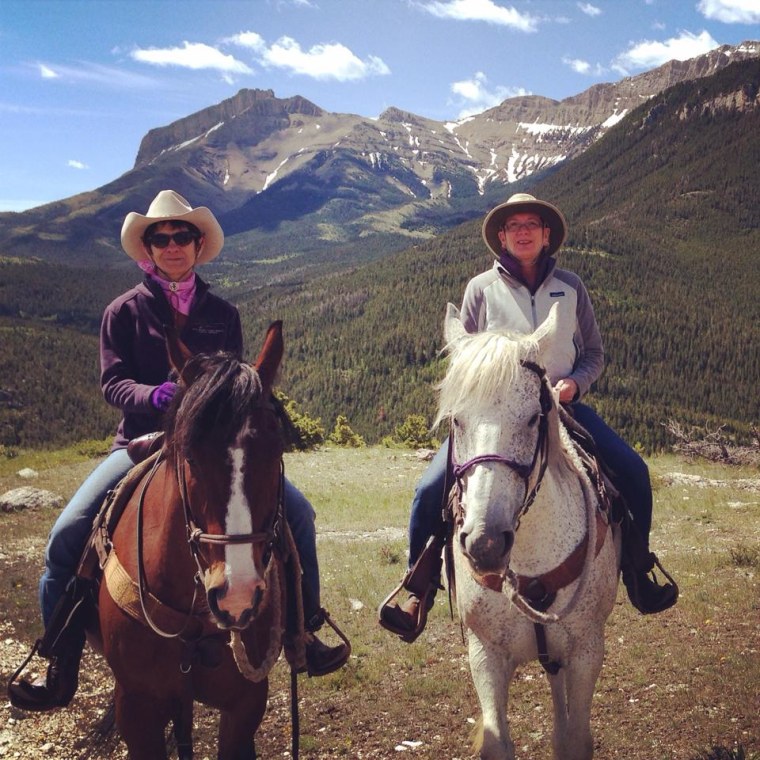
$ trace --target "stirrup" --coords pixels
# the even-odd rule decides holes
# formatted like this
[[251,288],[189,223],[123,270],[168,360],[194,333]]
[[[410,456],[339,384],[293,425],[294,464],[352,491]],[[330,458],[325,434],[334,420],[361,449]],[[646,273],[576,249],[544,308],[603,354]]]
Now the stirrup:
[[[341,657],[334,662],[328,669],[320,671],[314,671],[309,667],[308,656],[306,657],[305,670],[310,677],[317,677],[327,675],[340,669],[346,664],[351,654],[352,648],[348,638],[331,618],[327,611],[322,607],[320,611],[323,622],[327,623],[341,640],[343,645]],[[325,644],[321,644],[326,648],[336,651],[340,648],[340,644],[334,647]],[[310,634],[316,637],[315,632]]]
[[[440,530],[431,536],[414,564],[406,573],[401,582],[378,607],[378,621],[380,625],[395,634],[408,643],[415,641],[424,629],[427,621],[428,612],[432,608],[436,592],[441,589],[440,578],[442,563],[442,552],[446,543],[445,534]],[[395,608],[401,608],[397,601],[392,601],[402,590],[419,599],[419,603],[413,628],[400,627],[386,616]]]
[[39,653],[43,642],[39,638],[35,643],[31,652],[11,677],[7,685],[7,695],[10,702],[17,709],[35,712],[45,712],[55,709],[68,706],[77,691],[80,654],[66,659],[53,657],[48,662],[44,679],[41,677],[34,681],[27,681],[19,676],[31,660],[34,655]]
[[348,638],[332,619],[327,610],[323,608],[321,610],[324,620],[333,630],[346,646],[348,651],[347,660],[351,652],[351,645]]
[[[655,554],[651,552],[650,557],[653,563],[651,568],[646,571],[637,571],[632,568],[624,569],[623,578],[629,598],[633,606],[642,614],[655,614],[670,608],[677,602],[679,595],[679,588],[675,580],[664,568]],[[654,606],[646,604],[639,585],[638,574],[643,574],[647,579],[658,591],[663,592],[670,589],[670,594],[662,594],[662,599]],[[656,566],[669,583],[661,585],[657,582],[656,577],[649,578],[649,572],[654,576],[653,570]]]
[[23,671],[38,651],[42,642],[42,639],[38,638],[35,642],[30,653],[29,654],[11,676],[7,684],[7,692],[10,700],[13,702],[11,688],[16,682]]
[[[411,568],[400,582],[378,607],[378,622],[382,627],[398,636],[406,643],[413,643],[423,631],[427,622],[428,612],[432,608],[435,596],[440,586],[431,582],[421,596],[417,591],[409,589],[408,582],[412,572]],[[414,627],[410,629],[396,625],[389,618],[389,613],[395,608],[402,609],[402,605],[394,600],[402,591],[406,591],[410,597],[415,597],[418,601],[416,618]]]

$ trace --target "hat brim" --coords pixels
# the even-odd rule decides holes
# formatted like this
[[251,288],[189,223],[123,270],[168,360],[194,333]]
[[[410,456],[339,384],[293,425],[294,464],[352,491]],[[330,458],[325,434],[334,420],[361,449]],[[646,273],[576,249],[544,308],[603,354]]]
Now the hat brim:
[[546,201],[532,200],[506,202],[492,209],[486,217],[482,227],[482,235],[485,243],[497,259],[501,256],[503,249],[498,234],[508,217],[516,213],[534,213],[540,216],[545,224],[550,228],[550,236],[546,254],[551,255],[557,252],[564,242],[567,236],[567,225],[563,215],[558,208]]
[[122,247],[130,258],[138,262],[151,260],[143,242],[143,237],[146,229],[153,224],[173,220],[191,223],[197,227],[205,237],[195,264],[201,264],[211,261],[219,255],[224,243],[224,234],[221,227],[212,212],[207,207],[197,207],[186,213],[151,217],[134,212],[130,212],[126,217],[122,227],[121,236]]

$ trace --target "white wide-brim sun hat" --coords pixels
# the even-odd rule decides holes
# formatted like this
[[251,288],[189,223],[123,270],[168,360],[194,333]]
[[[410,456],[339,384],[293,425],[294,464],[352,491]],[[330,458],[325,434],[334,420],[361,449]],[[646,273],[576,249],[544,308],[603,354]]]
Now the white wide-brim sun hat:
[[213,213],[206,207],[192,208],[186,199],[172,190],[161,190],[151,203],[145,216],[134,211],[126,215],[121,232],[121,243],[126,253],[137,262],[150,260],[143,241],[145,230],[154,223],[173,220],[188,222],[196,226],[204,236],[204,241],[196,259],[196,264],[206,263],[217,257],[224,245],[224,233]]

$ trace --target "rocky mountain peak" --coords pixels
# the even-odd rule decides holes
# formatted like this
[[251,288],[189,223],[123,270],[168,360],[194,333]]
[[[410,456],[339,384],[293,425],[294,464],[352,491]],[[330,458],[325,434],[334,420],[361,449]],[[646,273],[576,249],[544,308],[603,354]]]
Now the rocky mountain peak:
[[410,112],[394,107],[390,107],[381,113],[379,120],[386,122],[411,123],[420,123],[420,117]]
[[148,133],[141,143],[134,170],[98,190],[18,215],[18,223],[0,214],[0,241],[6,250],[59,251],[51,241],[63,239],[77,226],[71,240],[81,241],[89,224],[100,234],[104,219],[117,228],[136,195],[149,195],[153,188],[174,187],[199,205],[213,206],[228,235],[276,230],[309,217],[312,241],[348,241],[377,233],[424,240],[454,221],[482,212],[493,198],[500,198],[508,185],[577,157],[635,109],[670,86],[716,74],[734,62],[747,61],[731,85],[706,97],[695,96],[680,115],[685,118],[705,110],[748,112],[759,107],[760,42],[746,42],[734,47],[725,46],[689,61],[672,61],[657,69],[614,83],[597,84],[577,95],[559,101],[537,95],[510,98],[488,111],[454,122],[435,121],[392,106],[376,118],[328,112],[303,97],[277,98],[272,90],[245,89],[230,98]]
[[301,114],[319,117],[323,110],[302,96],[296,96],[285,99],[278,99],[272,90],[242,89],[234,96],[219,103],[176,121],[167,126],[150,130],[141,142],[135,163],[135,168],[149,164],[165,152],[179,149],[191,143],[202,140],[218,130],[233,131],[233,135],[225,135],[230,139],[236,139],[247,132],[257,140],[274,129],[285,127],[289,123],[288,114]]

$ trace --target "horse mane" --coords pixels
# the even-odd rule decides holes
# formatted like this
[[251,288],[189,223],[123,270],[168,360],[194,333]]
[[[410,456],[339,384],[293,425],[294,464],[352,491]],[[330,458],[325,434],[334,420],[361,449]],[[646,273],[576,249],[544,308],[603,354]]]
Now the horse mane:
[[[485,404],[503,394],[515,380],[522,362],[527,361],[537,362],[540,350],[537,341],[530,336],[506,331],[486,331],[459,336],[443,349],[450,355],[449,369],[438,387],[439,393],[439,410],[433,427],[453,417],[470,406]],[[551,465],[556,471],[578,476],[590,483],[588,476],[565,425],[561,422],[557,403],[553,400],[548,415],[549,456]]]
[[459,411],[472,405],[487,402],[501,393],[513,383],[522,361],[535,361],[539,351],[538,342],[529,336],[505,331],[487,331],[461,336],[443,349],[450,357],[449,368],[444,378],[437,387],[439,394],[439,408],[434,427],[444,420],[455,416]]
[[233,354],[222,351],[208,354],[198,354],[189,360],[183,373],[197,378],[187,387],[181,386],[176,398],[165,418],[165,430],[168,445],[177,453],[187,457],[192,449],[202,440],[212,440],[220,445],[226,445],[234,439],[249,417],[251,405],[261,397],[263,388],[260,377],[254,368],[236,358]]

